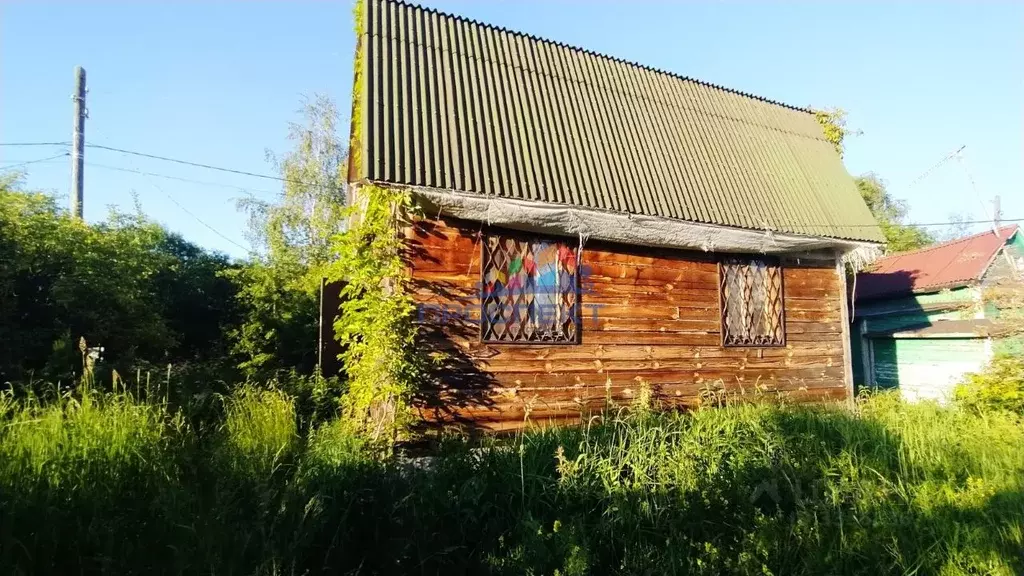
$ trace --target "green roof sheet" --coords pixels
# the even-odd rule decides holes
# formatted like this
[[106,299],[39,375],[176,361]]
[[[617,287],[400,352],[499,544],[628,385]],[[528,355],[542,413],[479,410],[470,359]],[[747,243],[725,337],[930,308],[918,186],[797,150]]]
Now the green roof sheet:
[[359,45],[363,82],[357,94],[361,111],[356,179],[555,203],[751,229],[770,229],[799,234],[881,242],[885,239],[812,112],[590,52],[391,0],[365,0]]

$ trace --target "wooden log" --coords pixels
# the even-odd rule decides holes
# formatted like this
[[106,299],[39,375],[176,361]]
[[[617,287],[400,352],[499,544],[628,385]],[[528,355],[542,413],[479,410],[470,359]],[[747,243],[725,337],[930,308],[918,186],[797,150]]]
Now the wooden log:
[[628,345],[585,344],[565,346],[537,345],[507,345],[482,343],[475,341],[464,341],[460,344],[447,340],[436,341],[441,350],[457,350],[470,356],[485,359],[534,360],[626,359],[661,360],[691,358],[744,358],[751,360],[767,359],[842,356],[842,347],[829,342],[819,345],[753,348],[749,347],[726,348],[703,346],[690,346],[667,344]]
[[676,371],[682,370],[695,371],[734,371],[738,374],[764,370],[780,370],[828,368],[842,364],[842,354],[828,357],[748,359],[744,358],[696,358],[644,360],[620,359],[613,356],[609,358],[588,360],[550,359],[537,359],[533,360],[521,359],[492,358],[476,360],[476,364],[482,370],[495,374],[508,372],[521,373],[543,372],[550,373],[591,372],[599,373],[608,372],[635,372],[663,370]]
[[[841,362],[828,367],[792,367],[732,369],[712,368],[693,369],[671,368],[624,370],[571,370],[549,371],[528,368],[520,371],[497,371],[489,373],[481,373],[471,377],[460,373],[457,385],[472,389],[497,385],[511,388],[518,387],[572,386],[577,384],[592,385],[606,385],[610,379],[613,383],[623,383],[645,381],[659,384],[693,382],[700,383],[712,381],[737,382],[775,381],[798,382],[812,380],[825,380],[842,379],[843,368]],[[443,382],[445,378],[443,373],[439,376]],[[465,383],[468,378],[473,384]]]
[[594,321],[584,316],[585,327],[593,331],[659,332],[694,333],[714,334],[720,330],[720,321],[715,320],[667,319],[657,319],[635,318],[628,319],[606,318],[599,317]]
[[584,270],[587,279],[604,278],[619,283],[628,283],[633,284],[643,281],[647,283],[674,284],[683,282],[715,286],[718,282],[718,274],[716,270],[704,270],[692,268],[679,268],[668,266],[635,266],[594,263],[590,264],[584,263]]
[[718,311],[718,292],[714,290],[691,290],[687,291],[675,290],[640,290],[628,292],[613,292],[606,290],[588,290],[585,286],[581,294],[581,299],[584,304],[593,303],[623,306],[671,306],[707,310]]
[[787,335],[794,334],[819,333],[842,333],[842,326],[841,322],[835,321],[829,322],[805,321],[798,319],[792,319],[786,318],[785,330]]
[[579,385],[568,387],[524,388],[494,388],[483,394],[469,395],[457,390],[445,390],[429,396],[422,396],[424,405],[455,407],[466,410],[491,411],[500,410],[506,406],[549,406],[560,403],[570,403],[574,405],[610,402],[621,403],[630,403],[641,397],[645,387],[655,400],[674,398],[699,397],[710,394],[729,394],[753,396],[786,392],[799,392],[811,389],[822,390],[826,389],[843,394],[844,381],[834,380],[808,380],[797,383],[772,381],[756,382],[683,382],[656,384],[638,381],[629,383],[603,386],[591,385]]
[[[515,429],[551,423],[565,425],[596,417],[606,410],[614,411],[620,408],[629,408],[636,398],[611,399],[611,403],[604,397],[584,400],[564,401],[550,401],[536,400],[491,406],[486,408],[460,407],[447,412],[425,410],[421,412],[428,418],[461,418],[490,429]],[[803,388],[791,390],[725,391],[723,396],[703,398],[698,394],[653,396],[652,400],[661,408],[677,408],[692,409],[704,404],[715,406],[719,400],[731,403],[754,402],[815,402],[843,400],[846,392],[841,385],[822,388]]]

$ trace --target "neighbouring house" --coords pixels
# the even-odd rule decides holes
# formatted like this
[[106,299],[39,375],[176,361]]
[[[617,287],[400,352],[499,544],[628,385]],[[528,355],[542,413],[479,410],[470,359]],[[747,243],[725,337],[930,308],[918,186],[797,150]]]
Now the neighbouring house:
[[424,386],[417,400],[423,418],[438,422],[463,422],[491,429],[513,429],[530,422],[568,422],[612,400],[625,403],[647,392],[666,403],[688,407],[721,393],[751,394],[759,390],[801,401],[849,398],[853,389],[843,260],[874,255],[884,238],[812,111],[553,42],[391,0],[366,0],[359,13],[350,167],[350,203],[373,186],[409,189],[420,207],[419,216],[403,230],[423,351],[444,351],[436,382]]
[[999,338],[998,319],[1013,311],[1000,310],[991,299],[991,288],[1020,284],[1020,271],[1024,269],[1024,239],[1015,224],[914,251],[892,255],[875,262],[869,270],[857,276],[853,312],[854,330],[853,352],[860,359],[854,366],[855,380],[872,387],[899,388],[905,398],[946,400],[965,373],[977,371],[1001,348],[1022,348],[1018,338]]

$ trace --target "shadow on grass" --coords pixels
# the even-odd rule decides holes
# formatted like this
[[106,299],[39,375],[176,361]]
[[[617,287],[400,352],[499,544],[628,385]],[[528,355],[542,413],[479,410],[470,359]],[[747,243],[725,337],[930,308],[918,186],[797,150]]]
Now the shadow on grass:
[[[18,482],[4,481],[0,564],[3,573],[106,573],[451,574],[455,573],[552,574],[737,574],[1022,573],[1024,498],[1019,478],[1024,464],[983,434],[998,423],[941,417],[933,425],[960,429],[927,429],[927,414],[860,416],[842,409],[746,406],[686,414],[635,413],[611,416],[602,424],[542,431],[472,444],[455,438],[442,443],[431,461],[382,461],[363,454],[358,439],[332,424],[263,453],[252,465],[237,465],[236,449],[210,438],[204,445],[171,437],[168,450],[149,454],[110,477],[98,463],[79,485],[35,483],[27,470]],[[152,456],[164,463],[141,468]]]

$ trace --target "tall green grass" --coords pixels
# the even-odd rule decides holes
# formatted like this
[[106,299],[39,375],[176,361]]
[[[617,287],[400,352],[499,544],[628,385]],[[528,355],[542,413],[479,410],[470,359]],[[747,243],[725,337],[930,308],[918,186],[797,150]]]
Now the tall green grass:
[[430,460],[382,459],[340,420],[301,432],[293,400],[281,392],[244,389],[224,398],[217,425],[197,430],[164,404],[137,401],[127,394],[90,394],[49,403],[0,397],[0,573],[295,574],[319,573],[684,574],[1014,574],[1024,572],[1024,426],[1014,414],[902,403],[888,394],[861,401],[856,409],[745,404],[681,414],[639,410],[610,413],[578,427],[538,431],[476,444],[456,437],[444,441]]
[[[138,403],[125,394],[104,396],[87,393],[76,399],[66,395],[45,406],[33,398],[16,403],[9,395],[0,396],[0,567],[2,572],[67,572],[78,565],[97,572],[115,572],[124,567],[157,567],[168,561],[168,548],[180,539],[181,510],[173,501],[180,489],[183,421],[179,416],[168,414],[161,405]],[[164,517],[154,522],[156,514]]]

